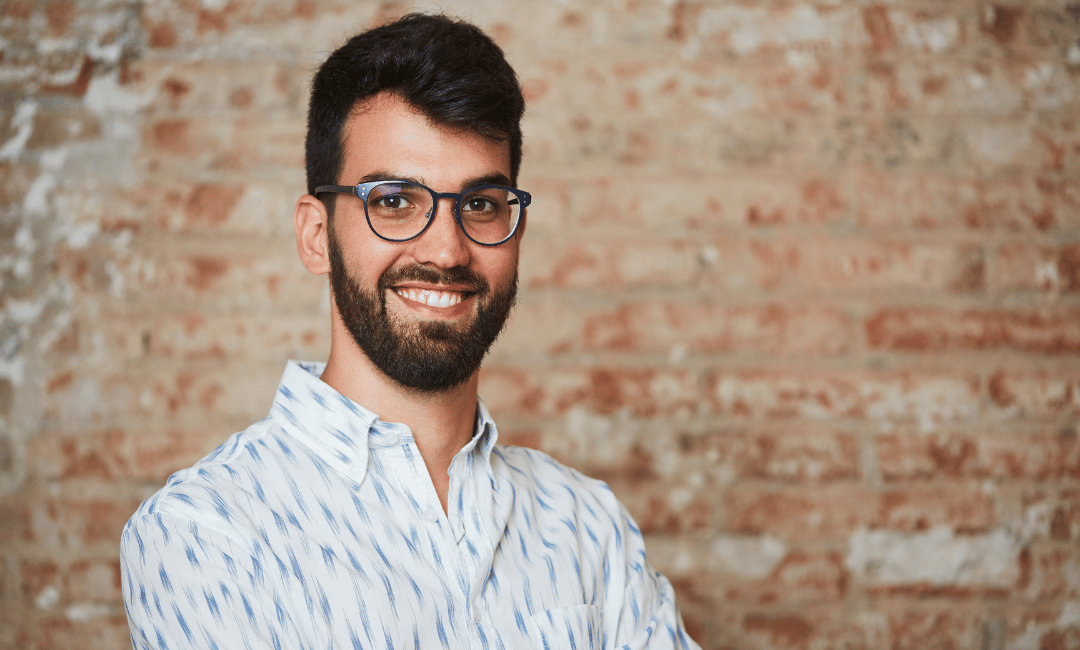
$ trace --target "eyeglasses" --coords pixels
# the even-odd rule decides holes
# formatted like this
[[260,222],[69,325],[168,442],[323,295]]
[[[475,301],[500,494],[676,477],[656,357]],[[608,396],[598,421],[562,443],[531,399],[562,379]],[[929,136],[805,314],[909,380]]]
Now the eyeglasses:
[[442,199],[454,199],[453,217],[465,234],[475,243],[487,246],[496,246],[510,239],[517,230],[521,216],[531,201],[531,194],[517,189],[494,185],[487,185],[470,188],[462,193],[439,193],[421,184],[408,181],[393,180],[362,183],[355,186],[328,185],[316,187],[315,194],[326,192],[357,195],[364,203],[367,221],[371,229],[378,237],[391,242],[403,242],[419,237],[433,221],[438,201]]

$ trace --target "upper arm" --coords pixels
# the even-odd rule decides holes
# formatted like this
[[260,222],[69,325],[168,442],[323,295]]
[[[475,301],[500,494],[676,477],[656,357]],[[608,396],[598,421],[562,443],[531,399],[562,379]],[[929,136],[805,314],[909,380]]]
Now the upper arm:
[[617,623],[610,647],[636,650],[640,648],[670,648],[674,650],[701,650],[687,634],[675,602],[674,591],[669,581],[649,564],[646,558],[644,540],[628,511],[616,502],[617,518],[613,520],[616,530],[609,541],[608,559],[612,564],[610,570],[613,577],[607,596],[609,608],[616,610],[615,619]]
[[138,649],[171,650],[178,648],[225,649],[296,648],[309,647],[291,614],[285,595],[266,566],[266,558],[221,533],[193,520],[159,512],[134,516],[124,531],[121,544],[122,588],[134,647]]

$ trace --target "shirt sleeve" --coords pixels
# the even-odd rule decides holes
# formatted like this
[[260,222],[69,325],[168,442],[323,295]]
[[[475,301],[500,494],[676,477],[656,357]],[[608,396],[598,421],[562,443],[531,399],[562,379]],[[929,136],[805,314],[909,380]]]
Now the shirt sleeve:
[[123,594],[133,646],[138,650],[206,649],[211,650],[313,647],[304,638],[290,614],[290,607],[257,549],[245,548],[220,532],[185,517],[156,511],[148,514],[139,513],[127,523],[121,541],[121,573]]
[[616,522],[616,530],[610,542],[613,546],[607,557],[620,565],[609,567],[613,578],[607,596],[607,608],[616,610],[613,617],[617,622],[614,642],[608,646],[625,650],[651,649],[700,650],[699,646],[688,636],[676,605],[673,587],[663,575],[651,567],[646,559],[644,539],[630,515],[620,503],[617,510],[621,516]]

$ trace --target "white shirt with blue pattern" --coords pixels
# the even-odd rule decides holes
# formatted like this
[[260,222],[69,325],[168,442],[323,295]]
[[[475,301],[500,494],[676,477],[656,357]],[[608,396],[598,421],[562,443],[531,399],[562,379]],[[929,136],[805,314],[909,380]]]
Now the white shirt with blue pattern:
[[268,418],[233,436],[191,468],[178,472],[132,516],[122,535],[122,585],[134,648],[238,650],[244,648],[433,650],[539,648],[699,648],[686,634],[668,581],[646,563],[641,532],[607,487],[531,449],[496,446],[497,429],[480,402],[475,437],[452,459],[447,514],[443,509],[408,427],[384,421],[319,380],[323,364],[288,363]]

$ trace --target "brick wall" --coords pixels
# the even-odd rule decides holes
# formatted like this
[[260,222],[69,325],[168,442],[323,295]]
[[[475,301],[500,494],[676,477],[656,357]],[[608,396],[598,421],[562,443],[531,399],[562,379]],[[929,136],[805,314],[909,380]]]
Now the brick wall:
[[[443,7],[490,29],[515,65],[530,99],[521,185],[535,195],[522,259],[520,307],[484,370],[482,392],[510,442],[535,446],[608,481],[643,526],[653,562],[675,582],[688,627],[706,649],[1080,649],[1080,5],[1057,0],[1019,2],[687,0],[449,0]],[[324,359],[328,345],[326,284],[304,272],[293,250],[290,209],[303,190],[302,153],[306,89],[313,67],[352,31],[402,13],[408,5],[320,0],[8,0],[0,6],[0,572],[0,648],[108,650],[127,646],[115,551],[121,526],[140,501],[223,438],[264,415],[286,358]]]

